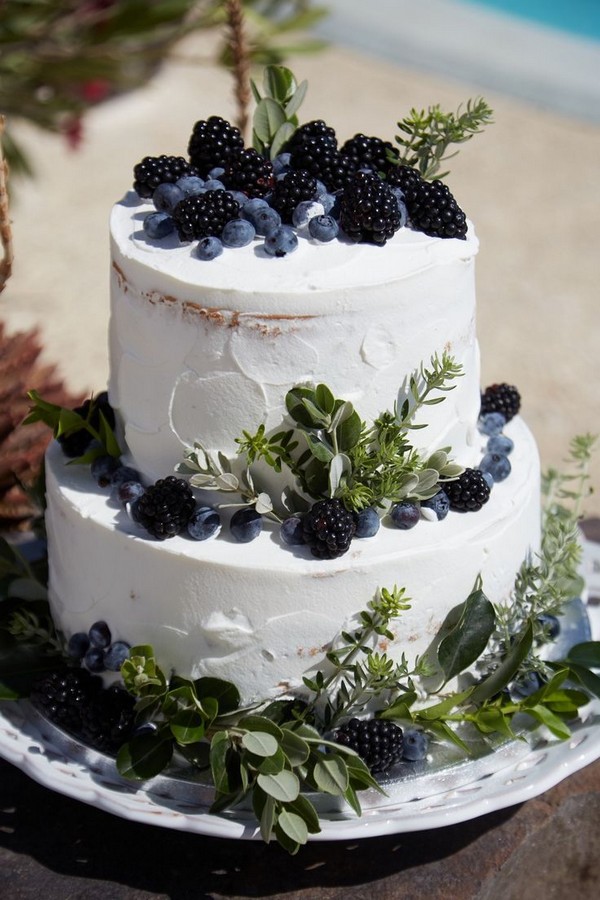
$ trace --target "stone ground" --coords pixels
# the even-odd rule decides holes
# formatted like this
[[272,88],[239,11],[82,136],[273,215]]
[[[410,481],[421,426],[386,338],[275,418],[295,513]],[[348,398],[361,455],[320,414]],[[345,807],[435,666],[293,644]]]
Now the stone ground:
[[[485,93],[495,112],[495,124],[462,148],[447,182],[475,225],[482,244],[478,262],[478,329],[482,350],[482,382],[507,381],[518,385],[524,397],[523,412],[538,439],[545,465],[560,465],[573,435],[600,429],[600,353],[598,214],[600,207],[600,126],[539,109],[498,93]],[[209,62],[212,47],[197,37],[145,89],[97,108],[88,118],[85,145],[76,153],[68,151],[62,141],[20,125],[18,132],[30,152],[37,171],[36,181],[16,185],[13,209],[16,260],[13,280],[0,298],[0,313],[12,330],[39,326],[50,358],[57,362],[73,390],[102,389],[107,378],[108,269],[107,221],[110,204],[129,188],[131,167],[146,154],[184,153],[193,122],[216,112],[230,118],[234,113],[228,76]],[[333,47],[320,55],[290,61],[298,77],[308,77],[312,86],[302,111],[305,119],[324,117],[344,139],[358,131],[393,138],[396,122],[413,106],[420,108],[438,102],[448,110],[480,92],[476,84],[460,83]],[[591,498],[588,514],[600,513],[600,499]],[[600,460],[594,466],[594,481],[600,485]]]

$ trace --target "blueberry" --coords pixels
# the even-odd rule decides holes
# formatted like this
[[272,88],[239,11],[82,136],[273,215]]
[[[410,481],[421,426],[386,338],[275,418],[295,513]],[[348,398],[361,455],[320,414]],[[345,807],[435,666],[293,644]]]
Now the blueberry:
[[403,731],[403,759],[410,761],[420,761],[426,758],[428,750],[428,738],[424,731],[416,729],[408,728]]
[[97,673],[105,670],[104,657],[104,651],[99,648],[91,647],[84,656],[83,663],[89,671]]
[[274,257],[281,258],[296,250],[298,246],[298,239],[295,233],[291,227],[285,225],[281,225],[268,233],[265,238],[264,248],[269,255]]
[[167,213],[161,212],[155,212],[146,216],[143,222],[143,229],[148,238],[155,240],[161,239],[173,233],[175,229],[175,224],[173,219]]
[[407,208],[404,199],[404,193],[400,187],[394,186],[391,190],[396,199],[398,210],[400,213],[400,227],[404,227],[406,225],[408,217]]
[[140,473],[135,469],[129,466],[120,465],[113,471],[110,482],[112,488],[118,488],[122,483],[133,481],[140,482]]
[[537,618],[538,623],[544,628],[549,638],[553,640],[557,638],[560,632],[560,623],[558,618],[552,614],[542,613]]
[[447,516],[450,506],[448,495],[442,489],[433,497],[427,500],[421,501],[421,509],[430,510],[434,513],[438,520],[443,520]]
[[128,643],[121,641],[116,641],[105,651],[104,658],[104,665],[107,670],[112,671],[119,671],[124,662],[129,658],[131,649]]
[[92,462],[90,469],[92,477],[100,487],[106,487],[111,483],[111,479],[114,472],[120,465],[119,460],[113,456],[103,455],[95,458]]
[[299,203],[296,207],[292,215],[292,224],[297,228],[302,228],[308,225],[312,218],[319,215],[323,215],[325,211],[322,202],[311,200],[306,200]]
[[116,499],[122,504],[127,504],[132,503],[140,498],[144,494],[145,490],[144,486],[138,481],[126,481],[118,486]]
[[316,184],[315,196],[319,199],[328,193],[327,189],[324,183],[317,179]]
[[479,419],[478,428],[481,433],[490,436],[494,436],[500,434],[506,424],[506,419],[503,414],[496,412],[490,412],[482,415]]
[[195,510],[190,519],[187,526],[188,533],[194,540],[201,541],[208,539],[219,532],[221,525],[220,515],[216,510],[210,507],[200,507]]
[[141,496],[126,504],[126,511],[130,519],[136,524],[140,524],[140,519],[138,513],[138,509],[139,501],[142,495]]
[[278,212],[270,207],[266,206],[258,209],[253,213],[250,219],[256,230],[256,235],[265,236],[281,226],[281,219]]
[[330,193],[325,194],[320,196],[319,201],[322,205],[324,209],[324,214],[333,214],[334,209],[338,203],[338,199],[335,195]]
[[255,224],[254,217],[258,210],[268,208],[268,203],[262,198],[251,198],[241,207],[241,216]]
[[502,454],[498,453],[486,453],[479,464],[479,468],[484,474],[489,473],[495,482],[501,482],[507,478],[511,471],[511,464],[508,458]]
[[186,195],[183,190],[175,184],[169,183],[163,183],[158,185],[152,196],[153,203],[157,211],[171,214],[178,203],[184,199]]
[[207,236],[199,240],[196,251],[196,255],[200,260],[209,261],[214,259],[223,253],[223,245],[219,238],[212,236]]
[[262,516],[253,508],[246,507],[235,512],[231,518],[230,529],[232,534],[236,540],[243,543],[250,542],[257,538],[262,529]]
[[208,173],[208,179],[220,179],[225,172],[225,168],[218,166],[211,169]]
[[186,197],[198,195],[204,190],[204,179],[198,176],[189,175],[183,176],[175,182],[176,186],[183,192]]
[[88,632],[90,643],[92,648],[104,650],[110,645],[112,638],[110,630],[106,622],[104,621],[96,621],[90,628]]
[[90,643],[88,635],[82,632],[72,634],[67,645],[67,655],[75,659],[82,659],[89,649]]
[[541,675],[535,671],[530,671],[518,678],[511,686],[511,695],[518,699],[522,699],[531,695],[541,688],[545,681]]
[[233,219],[224,226],[221,236],[222,243],[227,247],[234,248],[238,248],[243,247],[251,243],[255,236],[255,228],[249,220],[243,219]]
[[228,192],[236,201],[241,209],[248,201],[248,196],[244,192],[236,190],[229,190]]
[[290,170],[291,154],[286,152],[277,155],[272,161],[274,175],[276,176],[287,173]]
[[390,517],[395,527],[405,530],[411,529],[419,522],[420,516],[420,509],[417,503],[409,501],[402,501],[392,506],[390,513]]
[[311,219],[308,224],[309,235],[313,238],[321,242],[328,242],[333,240],[337,237],[339,230],[338,224],[332,216],[328,215],[319,215]]
[[291,516],[283,521],[280,530],[281,537],[284,542],[289,545],[300,545],[304,544],[303,526],[302,519],[298,516]]
[[208,191],[225,190],[225,186],[221,180],[209,178],[204,185],[204,190]]
[[380,519],[376,509],[369,507],[355,514],[356,529],[355,533],[355,537],[360,538],[366,538],[373,537],[378,531],[380,527]]
[[491,453],[498,453],[507,456],[511,453],[514,448],[514,442],[509,438],[502,434],[498,434],[490,437],[487,443],[487,450]]
[[492,476],[489,472],[482,472],[483,477],[485,481],[490,489],[491,490],[495,482]]

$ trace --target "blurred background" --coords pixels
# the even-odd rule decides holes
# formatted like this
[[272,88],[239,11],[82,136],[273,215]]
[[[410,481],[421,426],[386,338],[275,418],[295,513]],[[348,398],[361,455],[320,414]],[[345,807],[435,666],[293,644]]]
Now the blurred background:
[[[335,128],[341,142],[359,131],[393,140],[397,122],[411,110],[438,103],[448,111],[481,94],[494,109],[494,125],[462,147],[445,180],[475,226],[482,245],[477,263],[478,329],[482,352],[482,385],[501,380],[516,384],[523,395],[523,413],[538,439],[544,465],[560,465],[574,434],[600,430],[600,252],[600,4],[594,0],[522,0],[371,0],[326,0],[320,2],[250,0],[242,3],[255,75],[265,62],[282,61],[310,83],[300,121],[322,118]],[[226,2],[111,0],[30,3],[11,0],[0,5],[0,111],[7,117],[6,153],[11,163],[11,212],[14,249],[13,274],[0,296],[0,330],[4,322],[4,359],[11,350],[10,336],[39,327],[42,353],[36,361],[57,364],[54,376],[73,396],[105,387],[108,370],[107,354],[109,249],[107,220],[111,204],[130,188],[132,167],[146,155],[185,154],[193,123],[214,113],[234,121],[237,111],[227,49]],[[587,513],[600,515],[598,495],[588,502]],[[600,487],[600,460],[595,459],[593,480]],[[0,492],[2,483],[2,429],[0,425]]]

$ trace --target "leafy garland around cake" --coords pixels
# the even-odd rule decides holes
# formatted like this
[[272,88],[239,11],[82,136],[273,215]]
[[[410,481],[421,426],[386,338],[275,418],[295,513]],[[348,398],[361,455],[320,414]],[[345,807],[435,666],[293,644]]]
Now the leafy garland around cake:
[[217,115],[195,123],[187,146],[188,157],[165,155],[144,157],[134,168],[133,187],[141,200],[151,201],[156,209],[142,218],[145,237],[156,246],[171,249],[174,235],[184,244],[194,242],[192,257],[208,262],[231,250],[252,245],[260,257],[281,258],[295,251],[303,239],[315,244],[337,240],[383,245],[405,226],[433,237],[464,239],[467,233],[466,216],[441,178],[449,173],[437,174],[441,163],[456,154],[447,152],[450,147],[467,141],[492,121],[492,111],[483,99],[469,100],[464,108],[447,114],[436,105],[420,111],[414,109],[398,123],[397,147],[391,141],[358,133],[339,146],[334,129],[319,119],[299,125],[298,112],[308,89],[306,80],[299,84],[291,71],[279,65],[265,68],[262,89],[251,83],[256,106],[253,121],[253,146],[246,148],[240,130]]
[[[550,471],[544,481],[543,538],[539,557],[522,562],[509,603],[495,606],[486,598],[481,583],[448,618],[427,654],[410,663],[404,654],[398,662],[372,648],[378,637],[393,639],[392,624],[411,605],[402,588],[382,589],[360,614],[358,627],[334,641],[318,674],[304,680],[305,688],[298,696],[241,709],[237,686],[211,677],[191,680],[163,673],[150,645],[130,646],[112,639],[106,622],[93,623],[88,634],[73,635],[66,646],[55,630],[47,608],[41,574],[4,541],[0,541],[0,696],[7,700],[29,695],[34,705],[50,719],[98,749],[114,753],[120,774],[143,781],[164,770],[178,757],[210,775],[216,792],[211,810],[216,814],[249,800],[264,840],[276,839],[292,854],[321,828],[311,794],[343,799],[360,815],[359,792],[367,788],[384,791],[374,776],[425,758],[436,742],[450,742],[466,754],[478,749],[481,741],[517,737],[531,722],[543,724],[558,740],[570,737],[570,726],[593,695],[600,698],[600,642],[588,641],[571,648],[563,660],[543,660],[541,651],[556,639],[565,604],[580,593],[578,526],[582,499],[588,492],[588,466],[595,439],[589,435],[576,438],[571,444],[571,467],[567,474]],[[103,688],[101,680],[92,674],[94,655],[107,667],[120,670],[125,687]],[[447,690],[448,682],[459,676],[459,690]]]

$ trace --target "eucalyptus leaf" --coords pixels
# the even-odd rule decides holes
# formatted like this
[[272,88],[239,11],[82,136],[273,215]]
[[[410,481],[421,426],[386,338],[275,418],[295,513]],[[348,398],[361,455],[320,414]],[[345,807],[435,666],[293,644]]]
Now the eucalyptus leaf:
[[309,756],[310,752],[309,748],[305,741],[297,734],[285,728],[282,730],[281,747],[286,755],[291,766],[295,767],[306,762]]
[[298,86],[294,92],[290,100],[285,105],[285,112],[288,119],[291,119],[298,111],[305,98],[308,88],[308,80],[303,80]]
[[274,136],[279,128],[285,121],[285,114],[279,104],[273,99],[267,97],[262,99],[257,106],[253,118],[253,129],[260,140],[266,145],[270,145],[272,137]]
[[350,451],[358,444],[362,431],[362,423],[360,417],[355,410],[351,414],[342,420],[336,430],[337,441],[339,449],[343,451]]
[[278,815],[277,824],[286,835],[293,841],[303,846],[308,841],[308,829],[306,823],[302,817],[291,811],[285,809]]
[[232,712],[239,708],[240,698],[239,691],[235,685],[229,682],[213,677],[202,677],[194,681],[194,688],[197,696],[201,701],[208,697],[214,698],[218,703],[219,714],[222,715]]
[[268,96],[281,103],[285,103],[294,93],[296,89],[296,80],[292,71],[287,67],[275,65],[266,66],[263,75],[263,84],[265,92]]
[[475,686],[470,700],[476,704],[482,703],[499,693],[506,686],[512,681],[518,671],[521,664],[530,651],[533,641],[533,630],[532,623],[528,621],[526,627],[510,647],[507,654],[496,669],[482,682]]
[[196,709],[182,709],[175,714],[169,721],[169,726],[173,735],[179,744],[192,744],[200,741],[204,737],[205,731],[204,721],[202,717]]
[[342,758],[334,754],[328,755],[320,754],[320,757],[314,767],[313,772],[313,778],[318,789],[325,793],[338,796],[344,794],[348,787],[349,781],[349,774],[346,764]]
[[274,798],[270,796],[265,796],[262,811],[259,820],[261,837],[265,843],[269,842],[272,836],[275,820],[275,816],[276,806]]
[[250,714],[245,716],[239,720],[238,727],[242,728],[248,731],[261,732],[268,734],[274,737],[278,743],[283,739],[283,731],[277,724],[267,717],[260,715],[254,715]]
[[251,731],[244,734],[241,739],[242,745],[250,752],[259,757],[269,757],[275,754],[278,749],[278,743],[275,737],[265,732]]
[[329,470],[329,481],[330,495],[335,496],[336,492],[340,486],[343,476],[349,474],[353,468],[349,458],[346,454],[338,453],[331,459]]
[[600,668],[600,641],[588,641],[576,645],[570,648],[567,655],[566,660],[569,663],[573,662],[580,666],[584,666],[590,668]]
[[446,682],[465,670],[481,656],[495,628],[495,614],[493,606],[481,590],[476,590],[463,602],[458,622],[442,640],[437,650],[438,660],[444,674]]
[[277,800],[284,802],[288,802],[296,799],[300,791],[300,784],[296,775],[292,772],[288,770],[284,770],[279,773],[274,775],[267,775],[259,774],[257,777],[257,783],[266,794]]
[[166,738],[162,732],[134,736],[129,742],[122,746],[117,756],[116,764],[119,775],[135,780],[146,780],[159,774],[169,763],[172,757],[173,749],[173,741]]
[[291,138],[296,130],[295,125],[288,121],[281,124],[274,135],[271,142],[269,155],[272,160],[281,153],[285,145]]
[[287,759],[282,749],[278,745],[276,752],[268,757],[256,758],[256,763],[252,762],[255,769],[262,774],[276,774],[288,767],[287,766]]
[[307,828],[310,833],[319,833],[321,829],[318,815],[313,805],[306,796],[300,793],[296,799],[287,803],[285,808],[295,813],[303,819],[306,824]]
[[569,669],[572,675],[589,691],[595,696],[600,698],[600,676],[599,676],[585,667],[574,663],[569,663]]
[[315,403],[318,408],[323,411],[326,415],[331,416],[334,411],[335,403],[335,398],[328,386],[320,382],[315,389]]

